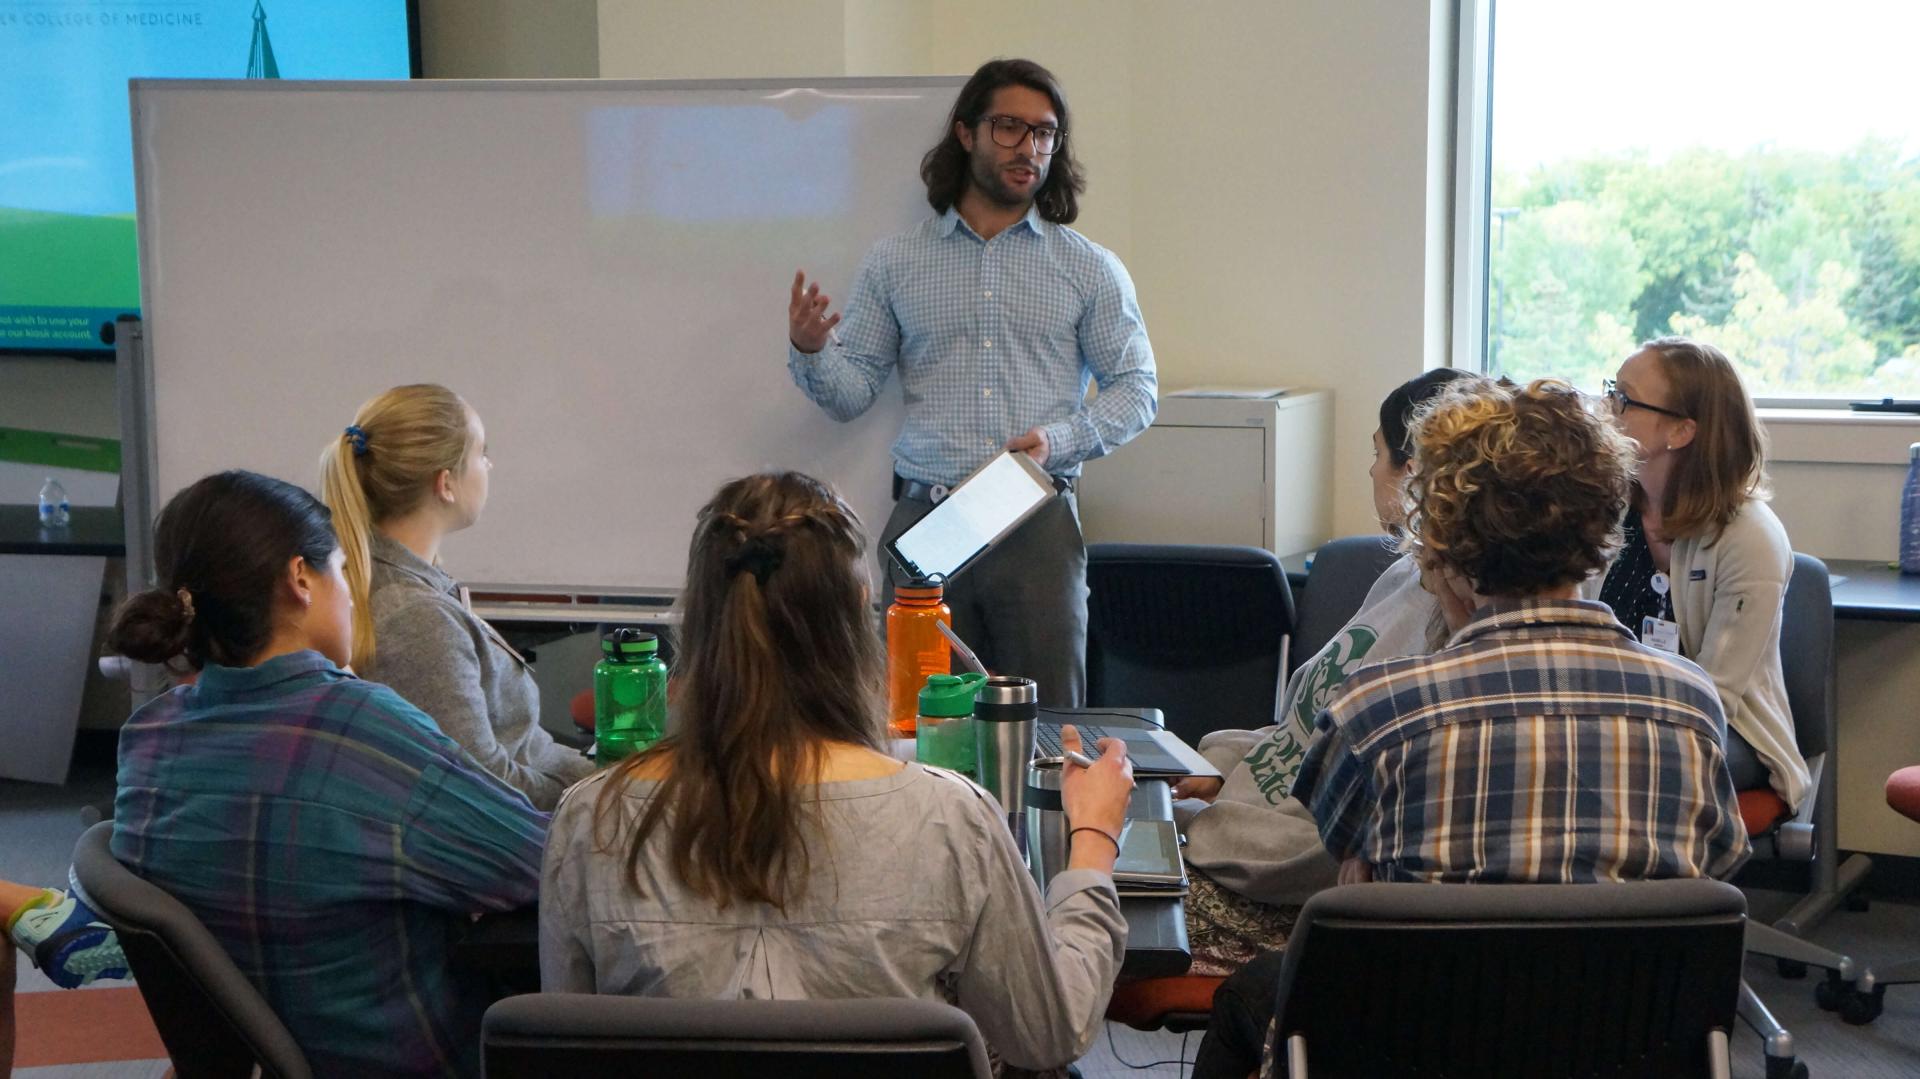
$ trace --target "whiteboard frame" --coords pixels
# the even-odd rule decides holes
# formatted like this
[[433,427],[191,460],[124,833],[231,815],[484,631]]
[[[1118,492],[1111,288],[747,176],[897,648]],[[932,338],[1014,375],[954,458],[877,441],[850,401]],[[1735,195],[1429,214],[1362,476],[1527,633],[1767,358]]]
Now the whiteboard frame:
[[[154,504],[158,475],[151,325],[144,318],[152,310],[148,283],[153,280],[149,246],[139,245],[142,318],[123,317],[119,324],[117,377],[123,456],[124,515],[127,535],[126,576],[130,595],[154,587],[153,529],[160,506]],[[763,91],[830,94],[842,90],[951,90],[955,98],[968,79],[967,75],[830,77],[814,79],[768,78],[705,80],[568,79],[284,80],[275,82],[276,93],[364,92],[403,88],[406,93],[497,91],[564,91],[587,86],[596,91]],[[579,621],[584,614],[618,615],[635,619],[650,612],[657,621],[663,604],[677,599],[678,590],[640,589],[611,593],[601,588],[480,583],[477,589],[512,592],[522,600],[488,607],[491,616],[533,621]],[[141,90],[149,88],[238,93],[259,88],[249,79],[129,79],[130,134],[142,130]],[[145,200],[136,201],[136,235],[151,235],[153,209]],[[142,155],[134,153],[135,192],[146,190]]]

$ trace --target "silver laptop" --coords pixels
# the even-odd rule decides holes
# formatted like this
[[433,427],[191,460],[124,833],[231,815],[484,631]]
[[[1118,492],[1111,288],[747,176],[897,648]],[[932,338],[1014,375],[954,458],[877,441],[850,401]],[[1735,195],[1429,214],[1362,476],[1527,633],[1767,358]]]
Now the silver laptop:
[[1116,726],[1104,727],[1085,718],[1043,709],[1036,727],[1036,762],[1059,765],[1064,755],[1061,739],[1062,718],[1074,726],[1080,734],[1085,754],[1098,759],[1097,742],[1103,738],[1116,738],[1123,742],[1136,776],[1148,778],[1180,778],[1192,775],[1220,778],[1221,773],[1196,751],[1166,730]]

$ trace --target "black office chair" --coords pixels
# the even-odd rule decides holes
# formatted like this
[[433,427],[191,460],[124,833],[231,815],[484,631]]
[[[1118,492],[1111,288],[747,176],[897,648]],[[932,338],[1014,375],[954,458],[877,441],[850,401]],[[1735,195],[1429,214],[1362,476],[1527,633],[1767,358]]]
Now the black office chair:
[[1381,573],[1399,557],[1391,537],[1377,534],[1337,538],[1322,545],[1313,555],[1306,583],[1299,592],[1294,632],[1288,647],[1288,676],[1327,644],[1359,610],[1366,596]]
[[200,921],[172,896],[129,871],[114,858],[108,846],[114,823],[107,820],[89,827],[75,846],[72,877],[82,900],[116,931],[140,992],[180,1079],[241,1079],[258,1074],[274,1079],[308,1079],[312,1074],[306,1059],[288,1031]]
[[[1810,863],[1810,893],[1771,925],[1750,921],[1746,940],[1749,952],[1777,959],[1782,975],[1797,978],[1810,966],[1826,969],[1828,978],[1816,987],[1816,1002],[1854,1024],[1869,1022],[1881,1012],[1882,995],[1858,987],[1865,970],[1850,957],[1802,940],[1837,904],[1847,899],[1871,868],[1870,860],[1857,854],[1840,863],[1835,828],[1837,795],[1827,764],[1835,732],[1833,618],[1829,574],[1823,561],[1797,553],[1784,596],[1780,651],[1797,746],[1810,767],[1814,783],[1798,812],[1788,817],[1784,803],[1769,788],[1741,793],[1742,812],[1757,858]],[[1806,1069],[1795,1060],[1793,1040],[1752,989],[1743,983],[1739,1014],[1763,1039],[1768,1079],[1806,1075]]]
[[1285,640],[1295,626],[1293,596],[1277,556],[1263,549],[1231,546],[1096,544],[1088,548],[1087,704],[1091,707],[1157,707],[1165,714],[1166,728],[1190,744],[1216,729],[1255,729],[1273,723],[1281,684]]
[[788,1079],[829,1079],[911,1075],[939,1079],[988,1079],[991,1073],[984,1043],[971,1018],[955,1007],[931,1001],[900,999],[747,1001],[693,1000],[550,993],[509,997],[490,1006],[483,1021],[483,1073],[486,1079],[537,1079],[564,1074],[574,1079],[643,1075],[697,1075],[704,1079],[753,1079],[775,1075]]
[[1276,1010],[1276,1051],[1285,1052],[1291,1079],[1553,1075],[1559,1077],[1725,1077],[1742,961],[1745,899],[1733,886],[1710,880],[1558,885],[1365,884],[1331,888],[1308,900],[1285,951]]

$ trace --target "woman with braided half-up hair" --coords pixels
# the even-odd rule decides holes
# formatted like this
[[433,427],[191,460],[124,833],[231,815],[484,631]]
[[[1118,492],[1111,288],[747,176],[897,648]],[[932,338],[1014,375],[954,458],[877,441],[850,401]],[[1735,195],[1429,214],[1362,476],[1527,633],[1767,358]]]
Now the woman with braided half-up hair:
[[993,800],[964,777],[886,756],[884,749],[883,664],[870,597],[861,523],[833,490],[814,478],[790,472],[749,476],[724,485],[698,515],[690,548],[669,734],[655,746],[572,788],[556,812],[546,852],[540,916],[543,989],[698,998],[834,998],[896,996],[951,1001],[971,1014],[1000,1058],[1020,1068],[1060,1068],[1084,1053],[1098,1030],[1123,951],[1125,928],[1110,876],[1132,777],[1119,742],[1109,742],[1094,768],[1070,768],[1063,796],[1076,826],[1069,869],[1054,879],[1043,904]]

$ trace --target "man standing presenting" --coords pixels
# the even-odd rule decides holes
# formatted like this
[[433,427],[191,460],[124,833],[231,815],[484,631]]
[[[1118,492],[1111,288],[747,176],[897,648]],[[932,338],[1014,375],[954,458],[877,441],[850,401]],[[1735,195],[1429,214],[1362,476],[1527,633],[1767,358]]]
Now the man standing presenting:
[[[1003,448],[1024,452],[1056,478],[1065,491],[946,588],[957,630],[995,671],[1035,678],[1044,705],[1081,705],[1085,693],[1086,557],[1071,485],[1084,461],[1107,454],[1148,427],[1157,409],[1155,365],[1130,276],[1115,255],[1066,226],[1076,219],[1084,180],[1068,149],[1068,107],[1052,73],[1028,60],[994,60],[982,66],[960,91],[944,139],[923,157],[921,172],[935,216],[874,246],[858,268],[844,313],[829,314],[829,298],[797,272],[791,291],[789,371],[804,393],[837,420],[848,421],[866,411],[898,366],[908,412],[893,448],[896,504],[881,537],[881,550],[956,485]],[[1092,404],[1085,401],[1090,380],[1100,388]]]

